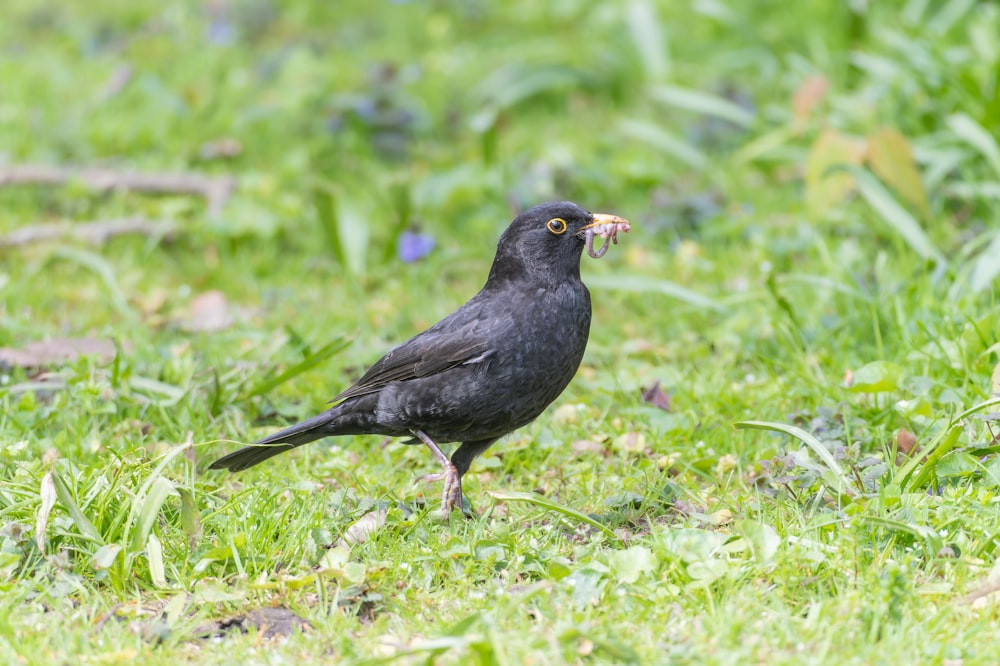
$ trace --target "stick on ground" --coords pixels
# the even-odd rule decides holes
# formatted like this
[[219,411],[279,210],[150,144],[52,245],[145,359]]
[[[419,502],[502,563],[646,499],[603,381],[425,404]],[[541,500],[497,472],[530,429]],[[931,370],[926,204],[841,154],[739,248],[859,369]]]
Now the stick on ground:
[[93,189],[102,190],[121,189],[163,194],[191,194],[203,197],[207,203],[210,213],[215,214],[222,210],[235,189],[236,179],[231,176],[208,176],[189,172],[167,173],[142,173],[95,168],[66,167],[43,165],[0,165],[0,187],[15,185],[62,185],[72,182],[79,182]]

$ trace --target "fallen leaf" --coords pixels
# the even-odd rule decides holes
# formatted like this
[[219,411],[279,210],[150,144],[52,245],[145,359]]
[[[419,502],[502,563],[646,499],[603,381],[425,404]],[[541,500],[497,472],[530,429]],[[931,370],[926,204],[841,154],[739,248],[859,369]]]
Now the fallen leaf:
[[644,451],[646,446],[645,436],[639,432],[631,431],[622,434],[615,439],[613,444],[616,449],[622,450],[628,453],[640,453]]
[[117,348],[112,340],[97,338],[56,338],[49,340],[30,343],[20,348],[0,347],[0,366],[24,368],[36,368],[68,363],[84,356],[92,356],[97,358],[100,363],[110,362],[117,355]]
[[880,179],[890,186],[899,197],[911,204],[924,219],[930,218],[930,208],[925,188],[908,142],[902,134],[893,128],[884,127],[869,135],[867,157],[872,169]]
[[733,520],[733,513],[728,509],[722,509],[713,513],[709,517],[711,523],[715,525],[725,525]]
[[811,216],[821,217],[827,214],[839,204],[855,187],[855,179],[851,174],[843,171],[830,171],[839,166],[861,166],[865,153],[865,142],[842,134],[832,129],[826,129],[819,136],[811,147],[806,160],[805,171],[806,203]]
[[912,433],[905,429],[900,429],[897,433],[896,437],[897,451],[908,456],[917,448],[917,437]]
[[337,541],[336,546],[349,548],[352,546],[363,543],[368,540],[370,536],[386,525],[387,510],[383,508],[369,512],[356,521],[350,526],[345,531],[341,538]]
[[580,455],[580,454],[591,453],[599,453],[604,450],[604,446],[595,441],[589,440],[576,440],[571,443],[570,447],[573,453]]
[[662,390],[660,382],[657,379],[651,387],[641,387],[641,394],[643,401],[665,411],[670,411],[671,403],[671,397]]
[[793,114],[796,126],[803,126],[816,107],[824,100],[829,86],[828,80],[823,76],[818,74],[807,77],[795,91],[792,102]]
[[738,460],[733,454],[725,454],[718,459],[715,468],[715,477],[721,477],[738,467]]
[[223,292],[216,290],[211,290],[200,294],[192,300],[188,315],[181,323],[181,329],[190,332],[214,332],[222,330],[231,325],[233,320],[228,302]]

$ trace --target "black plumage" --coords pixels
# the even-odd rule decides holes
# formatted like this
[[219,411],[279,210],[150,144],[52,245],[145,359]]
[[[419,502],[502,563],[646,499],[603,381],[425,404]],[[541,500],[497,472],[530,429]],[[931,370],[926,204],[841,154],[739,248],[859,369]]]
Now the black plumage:
[[[461,478],[475,458],[500,437],[534,420],[566,387],[578,369],[586,347],[591,319],[590,294],[580,278],[580,258],[585,245],[591,254],[594,235],[609,236],[628,229],[628,222],[610,215],[594,215],[569,202],[551,202],[534,207],[520,214],[502,234],[488,279],[481,291],[455,312],[380,358],[356,383],[331,401],[335,405],[321,414],[272,435],[215,461],[210,468],[240,471],[290,449],[327,436],[366,434],[406,437],[426,445],[442,465],[442,473],[427,478],[445,481],[444,510],[462,506]],[[449,461],[436,444],[462,442]]]

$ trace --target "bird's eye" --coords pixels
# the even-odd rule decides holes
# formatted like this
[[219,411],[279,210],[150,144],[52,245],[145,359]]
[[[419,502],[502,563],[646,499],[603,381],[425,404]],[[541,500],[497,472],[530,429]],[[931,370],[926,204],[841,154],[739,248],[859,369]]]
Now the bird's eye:
[[561,218],[552,218],[547,223],[547,228],[552,234],[561,235],[567,230],[567,223]]

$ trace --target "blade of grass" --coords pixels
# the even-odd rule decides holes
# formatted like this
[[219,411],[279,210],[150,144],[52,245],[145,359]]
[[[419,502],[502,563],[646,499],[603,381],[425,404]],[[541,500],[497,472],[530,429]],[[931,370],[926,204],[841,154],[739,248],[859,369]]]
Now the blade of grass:
[[972,118],[963,112],[948,117],[946,121],[950,129],[963,141],[983,156],[992,169],[1000,176],[1000,148],[994,136]]
[[814,436],[802,429],[795,426],[775,422],[755,421],[742,421],[732,424],[737,429],[753,429],[779,432],[789,435],[803,443],[813,451],[816,455],[831,472],[842,487],[835,489],[840,492],[847,488],[852,492],[857,493],[852,480],[835,460],[829,450]]
[[846,170],[854,175],[859,193],[867,202],[895,232],[899,234],[908,245],[923,258],[931,260],[940,265],[947,263],[945,257],[934,245],[914,217],[898,203],[889,191],[872,175],[865,169],[844,166],[837,168]]
[[701,151],[660,127],[651,123],[644,121],[626,119],[618,122],[618,128],[621,133],[628,138],[637,140],[662,152],[695,169],[701,169],[705,167],[708,161],[706,156]]
[[982,291],[989,287],[1000,274],[1000,237],[1000,233],[994,232],[993,238],[988,247],[980,253],[974,262],[969,280],[970,289],[974,292]]
[[152,533],[150,533],[146,545],[146,554],[149,565],[150,573],[150,577],[154,585],[160,589],[165,589],[170,587],[166,580],[162,546],[158,538]]
[[647,293],[657,293],[674,298],[697,308],[724,311],[724,307],[714,300],[669,281],[638,275],[595,275],[587,278],[587,285],[593,288],[628,292]]
[[[141,551],[146,544],[160,510],[168,495],[174,491],[174,484],[167,478],[158,475],[145,496],[141,498],[141,505],[137,511],[138,519],[131,536],[130,549],[133,553]],[[140,504],[140,497],[136,497],[135,502]]]
[[351,339],[341,336],[328,343],[295,365],[276,375],[263,380],[255,385],[240,398],[246,399],[266,393],[297,376],[314,368],[349,346]]
[[896,520],[877,516],[864,516],[864,521],[870,524],[880,526],[911,535],[922,543],[926,557],[934,557],[943,548],[943,541],[937,531],[925,525],[913,525]]
[[722,119],[743,127],[751,127],[755,120],[754,114],[726,99],[712,94],[692,89],[668,85],[656,85],[649,90],[649,97],[663,104],[693,112]]
[[486,494],[497,500],[528,503],[561,514],[578,522],[586,524],[597,529],[613,540],[618,541],[617,535],[605,525],[588,515],[576,510],[559,504],[537,494],[512,491],[487,491]]
[[186,391],[180,387],[153,379],[139,376],[134,376],[129,379],[129,384],[131,388],[139,393],[144,394],[150,393],[164,396],[164,399],[147,398],[150,402],[162,407],[169,407],[177,404],[185,395]]
[[130,548],[132,553],[139,552],[143,547],[160,507],[168,494],[173,491],[175,485],[163,476],[164,469],[178,456],[194,445],[189,434],[188,439],[163,455],[157,465],[135,493],[123,533],[127,535],[131,532],[131,541]]
[[69,246],[62,246],[54,249],[52,257],[67,261],[88,269],[93,272],[100,278],[108,292],[111,301],[117,311],[126,318],[135,319],[135,312],[131,307],[115,276],[115,271],[111,264],[96,253]]
[[894,476],[891,485],[897,487],[900,492],[911,492],[922,487],[934,468],[935,463],[953,449],[963,429],[959,424],[942,431],[936,438],[916,456],[899,469]]
[[66,509],[73,522],[85,538],[103,546],[105,542],[101,534],[83,513],[75,500],[73,493],[58,473],[53,472],[52,478],[59,501]]
[[671,69],[667,42],[664,36],[662,25],[654,5],[646,0],[633,0],[628,5],[625,12],[626,23],[635,48],[647,73],[651,79],[659,80],[668,75]]

